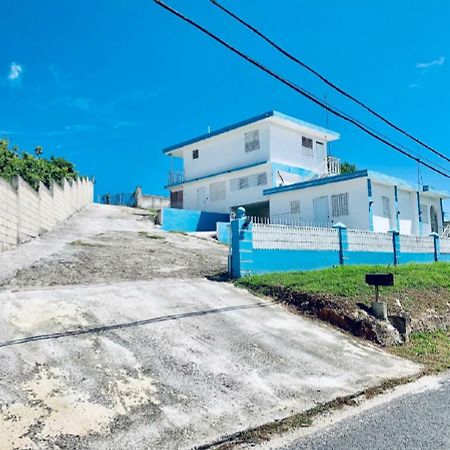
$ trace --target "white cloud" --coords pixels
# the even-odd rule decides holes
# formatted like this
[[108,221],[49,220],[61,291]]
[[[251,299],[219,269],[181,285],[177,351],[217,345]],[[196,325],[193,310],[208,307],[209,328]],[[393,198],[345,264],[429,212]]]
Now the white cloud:
[[408,88],[412,89],[420,87],[421,86],[417,83],[412,83],[408,85]]
[[443,66],[445,62],[445,58],[446,57],[442,56],[441,57],[435,60],[429,62],[421,63],[417,63],[416,66],[417,69],[427,69],[434,66]]
[[21,65],[14,62],[12,62],[10,66],[8,77],[9,80],[18,80],[20,77],[23,71],[23,69]]

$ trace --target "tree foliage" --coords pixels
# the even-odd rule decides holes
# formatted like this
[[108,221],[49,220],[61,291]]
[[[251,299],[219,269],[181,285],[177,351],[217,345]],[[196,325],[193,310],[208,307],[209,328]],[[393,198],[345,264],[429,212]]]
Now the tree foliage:
[[[65,178],[70,179],[76,179],[79,175],[72,163],[63,158],[59,158],[52,156],[48,159],[36,157],[29,153],[24,151],[20,152],[17,147],[10,148],[8,139],[0,139],[0,177],[4,178],[10,181],[16,176],[20,176],[31,186],[35,189],[38,189],[40,181],[49,188],[52,182],[62,183]],[[42,147],[36,147],[35,154],[42,155]]]
[[341,170],[341,174],[346,174],[355,173],[358,169],[356,165],[348,162],[343,161],[340,166]]

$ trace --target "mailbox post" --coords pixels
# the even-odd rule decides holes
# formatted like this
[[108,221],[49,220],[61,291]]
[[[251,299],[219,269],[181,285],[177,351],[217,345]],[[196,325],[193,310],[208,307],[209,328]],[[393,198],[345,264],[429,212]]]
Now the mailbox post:
[[383,320],[387,320],[387,306],[386,302],[379,300],[379,290],[380,286],[394,286],[394,277],[392,273],[386,274],[366,274],[365,278],[366,284],[374,286],[375,290],[375,299],[372,303],[372,310],[375,316],[379,319]]

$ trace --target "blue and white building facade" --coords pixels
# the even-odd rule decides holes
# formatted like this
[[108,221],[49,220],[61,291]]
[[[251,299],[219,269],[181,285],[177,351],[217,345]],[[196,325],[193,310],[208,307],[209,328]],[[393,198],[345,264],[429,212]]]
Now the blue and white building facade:
[[186,209],[222,213],[230,213],[240,206],[245,206],[248,215],[267,218],[276,223],[303,223],[318,226],[329,227],[338,222],[347,224],[347,228],[381,232],[396,230],[405,235],[427,235],[433,232],[442,233],[444,228],[443,199],[449,198],[448,194],[425,187],[420,190],[405,181],[367,170],[363,170],[348,174],[341,174],[339,160],[328,155],[328,144],[340,138],[337,133],[273,111],[164,149],[164,153],[174,158],[181,158],[183,162],[183,171],[170,171],[168,187],[170,191],[172,207]]

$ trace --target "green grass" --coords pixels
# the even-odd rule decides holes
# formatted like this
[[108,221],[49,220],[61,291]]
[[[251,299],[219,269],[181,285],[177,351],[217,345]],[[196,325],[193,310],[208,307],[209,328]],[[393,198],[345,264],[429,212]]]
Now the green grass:
[[429,372],[437,373],[450,368],[450,331],[446,331],[442,331],[415,333],[410,336],[410,342],[402,346],[392,348],[391,351],[397,355],[411,360],[424,365]]
[[152,234],[145,231],[139,231],[138,234],[143,237],[150,239],[160,240],[164,240],[165,238],[166,237],[156,234]]
[[341,297],[356,298],[368,297],[373,295],[373,288],[365,284],[365,273],[393,273],[395,278],[395,286],[381,290],[393,293],[402,292],[406,289],[411,290],[426,290],[438,288],[444,288],[450,291],[450,263],[434,263],[430,264],[412,264],[396,266],[343,266],[321,270],[301,272],[273,273],[263,275],[247,276],[236,281],[237,285],[251,289],[260,290],[265,287],[280,286],[307,293],[329,294]]

